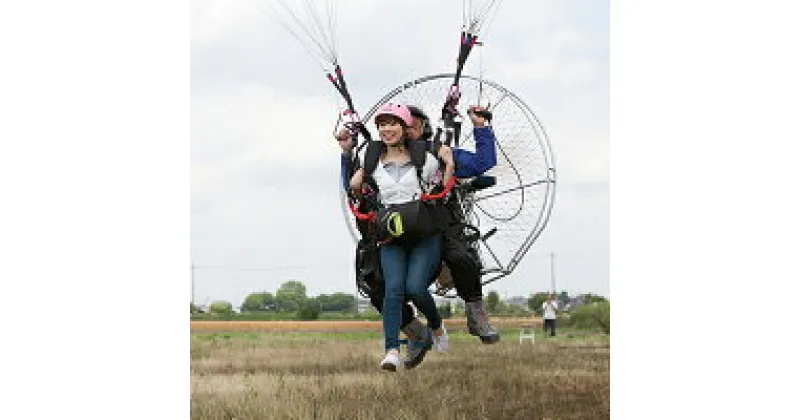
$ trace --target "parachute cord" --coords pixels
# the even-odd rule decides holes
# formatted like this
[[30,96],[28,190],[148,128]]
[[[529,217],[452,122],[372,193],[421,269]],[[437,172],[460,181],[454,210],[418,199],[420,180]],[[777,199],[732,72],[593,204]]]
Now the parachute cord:
[[311,47],[290,27],[282,20],[277,17],[277,14],[271,6],[269,11],[260,6],[261,5],[251,3],[252,7],[273,19],[291,34],[306,52],[321,69],[324,73],[326,70],[323,64],[323,60],[319,59],[318,55],[313,52]]
[[[278,12],[270,5],[266,6],[271,10],[266,10],[266,9],[257,4],[250,3],[251,6],[273,19],[292,35],[299,44],[319,67],[324,72],[330,71],[325,67],[326,59],[329,59],[328,54],[325,53],[323,47],[317,43],[312,44],[313,40],[309,41],[305,39],[285,21],[278,17]],[[314,48],[319,49],[319,53],[315,53]],[[323,56],[324,59],[320,59],[320,55]]]
[[500,9],[500,5],[502,2],[502,0],[498,0],[497,2],[497,6],[493,8],[494,15],[493,13],[492,15],[487,17],[483,31],[484,37],[485,37],[489,30],[489,28],[493,22],[495,17],[496,17],[499,9]]
[[462,24],[462,30],[471,35],[478,35],[484,28],[489,26],[499,7],[503,0],[487,0],[483,3],[482,7],[478,6],[473,6],[473,2],[465,0],[463,3]]
[[328,33],[331,34],[331,44],[334,57],[336,57],[338,64],[338,52],[336,44],[336,21],[333,16],[337,16],[335,6],[335,2],[331,1],[327,1],[328,9],[328,26],[329,30]]
[[[334,42],[334,34],[330,30],[330,22],[333,17],[329,15],[328,18],[328,26],[329,30],[327,35],[324,26],[316,9],[310,0],[304,0],[304,7],[309,18],[309,24],[311,31],[313,31],[324,46],[330,60],[335,66],[338,61],[338,58]],[[327,7],[329,12],[331,7]]]
[[319,50],[321,54],[328,62],[335,63],[336,57],[316,38],[314,33],[312,33],[308,26],[304,24],[302,20],[294,13],[284,1],[278,0],[278,4],[280,4],[301,30],[305,33],[308,38]]
[[[331,1],[327,1],[327,26],[322,20],[320,13],[310,0],[303,0],[301,10],[305,12],[302,18],[298,14],[302,11],[295,11],[283,0],[277,0],[273,2],[267,2],[263,5],[250,3],[253,7],[269,16],[287,30],[306,51],[320,66],[326,72],[330,71],[323,63],[336,67],[338,63],[338,52],[334,36],[336,24],[334,12],[335,8]],[[250,0],[256,3],[263,3],[257,0]]]
[[[489,0],[480,7],[475,7],[476,11],[473,11],[473,0],[462,0],[462,23],[461,40],[456,71],[453,83],[453,87],[457,90],[461,73],[464,65],[473,47],[482,44],[478,40],[478,34],[486,21],[493,17],[492,12],[497,10],[501,0]],[[458,99],[451,88],[450,93],[445,101],[442,119],[447,121],[448,114],[452,114],[458,104]],[[480,64],[480,71],[478,105],[480,105],[483,93],[483,60],[481,51]]]
[[483,50],[481,47],[479,50],[479,89],[477,103],[478,106],[481,106],[483,91],[484,78],[483,75]]
[[462,3],[462,31],[466,32],[468,28],[469,16],[469,12],[471,9],[471,0],[463,0]]
[[474,32],[472,33],[476,34],[482,30],[484,26],[490,19],[489,15],[500,7],[494,7],[502,2],[499,0],[490,0],[483,8],[473,15],[472,23],[471,28]]
[[[346,103],[345,116],[349,116],[351,120],[344,125],[354,137],[360,134],[367,140],[371,140],[371,135],[361,122],[355,107],[340,66],[336,40],[336,8],[334,0],[326,0],[324,5],[316,6],[314,0],[302,0],[296,11],[288,5],[286,0],[275,0],[272,5],[268,3],[264,5],[270,11],[266,12],[290,33],[306,51],[320,66],[328,79]],[[342,121],[338,118],[335,130]],[[260,10],[265,11],[261,7],[255,6]],[[327,12],[327,17],[321,14]]]

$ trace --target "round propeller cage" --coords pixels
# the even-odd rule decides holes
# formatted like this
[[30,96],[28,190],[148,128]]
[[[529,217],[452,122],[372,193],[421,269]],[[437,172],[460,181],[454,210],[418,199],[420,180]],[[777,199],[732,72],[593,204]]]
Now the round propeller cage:
[[[510,274],[542,233],[550,217],[554,202],[556,175],[553,155],[545,131],[538,118],[518,96],[495,82],[462,74],[459,83],[461,95],[459,111],[462,115],[462,125],[458,147],[473,151],[475,144],[472,132],[472,123],[466,112],[467,106],[477,104],[488,108],[493,114],[491,126],[496,138],[497,165],[484,174],[496,178],[496,185],[474,192],[457,191],[455,196],[468,224],[477,228],[482,238],[475,243],[482,263],[482,284],[486,285]],[[429,117],[435,133],[439,120],[443,99],[450,90],[455,74],[447,73],[427,76],[405,83],[388,92],[363,116],[362,123],[367,124],[378,107],[387,102],[415,105],[423,109]],[[346,225],[354,241],[358,241],[360,237],[354,218],[347,205],[347,197],[342,190],[341,201]],[[437,287],[437,294],[453,298],[452,285],[443,287]]]

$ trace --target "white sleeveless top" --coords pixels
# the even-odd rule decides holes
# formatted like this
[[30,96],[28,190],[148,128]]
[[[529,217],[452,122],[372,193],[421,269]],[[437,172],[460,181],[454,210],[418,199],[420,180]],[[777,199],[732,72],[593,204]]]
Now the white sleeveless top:
[[[422,193],[415,168],[411,161],[399,166],[395,163],[387,163],[379,162],[372,175],[379,188],[379,201],[382,205],[401,204],[418,199]],[[443,175],[439,168],[438,159],[429,152],[426,152],[426,158],[422,170],[422,183],[426,193],[430,192],[434,186],[441,184]],[[361,160],[361,167],[365,166],[362,155]]]

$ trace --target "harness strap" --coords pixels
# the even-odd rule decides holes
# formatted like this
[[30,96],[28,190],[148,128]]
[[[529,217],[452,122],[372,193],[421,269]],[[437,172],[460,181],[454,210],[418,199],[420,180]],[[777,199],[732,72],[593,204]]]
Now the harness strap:
[[357,205],[351,203],[350,202],[349,207],[356,218],[360,220],[374,221],[376,218],[375,212],[371,211],[365,214],[358,211]]
[[450,180],[448,182],[445,187],[440,193],[434,194],[422,194],[420,198],[422,201],[426,201],[431,200],[440,199],[446,196],[451,190],[455,185],[456,180],[455,176],[451,176]]

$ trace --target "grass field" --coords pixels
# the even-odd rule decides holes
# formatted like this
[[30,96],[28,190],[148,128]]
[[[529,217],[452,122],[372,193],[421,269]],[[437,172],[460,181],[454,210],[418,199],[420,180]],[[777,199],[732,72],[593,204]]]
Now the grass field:
[[321,324],[305,332],[293,332],[285,324],[269,332],[242,329],[224,333],[202,332],[193,322],[191,344],[191,419],[579,419],[609,418],[609,338],[604,336],[570,338],[563,334],[554,338],[538,336],[534,344],[518,342],[518,329],[505,326],[501,343],[487,346],[456,328],[451,329],[451,350],[445,354],[430,352],[423,363],[414,370],[401,369],[394,373],[378,370],[378,364],[383,354],[381,333],[371,324],[360,329],[325,331]]
[[[190,323],[191,331],[197,333],[222,332],[329,332],[366,331],[382,332],[382,321],[352,320],[322,321],[296,321],[292,320],[282,321],[203,321],[195,320]],[[496,318],[491,321],[498,328],[517,328],[522,325],[529,325],[541,327],[542,321],[537,318]],[[447,329],[453,331],[459,330],[466,331],[466,319],[462,317],[443,320]]]

